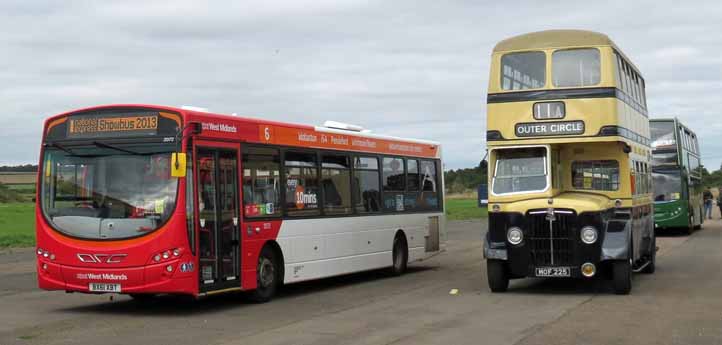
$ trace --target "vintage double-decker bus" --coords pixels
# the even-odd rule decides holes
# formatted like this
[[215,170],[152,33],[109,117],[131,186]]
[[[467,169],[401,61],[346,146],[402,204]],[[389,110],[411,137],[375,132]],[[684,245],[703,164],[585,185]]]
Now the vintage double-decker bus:
[[321,128],[216,114],[197,109],[144,105],[110,105],[77,110],[49,118],[44,127],[37,201],[37,265],[39,286],[44,289],[92,293],[123,293],[139,298],[165,293],[197,296],[244,289],[257,301],[268,301],[282,284],[387,267],[397,274],[404,273],[407,263],[427,258],[443,249],[445,238],[441,151],[438,142],[380,136],[356,126],[332,122]]
[[650,123],[652,154],[652,173],[654,184],[654,220],[656,229],[680,228],[690,234],[692,230],[701,228],[704,221],[703,202],[703,191],[699,144],[694,132],[674,118],[667,119],[651,119]]
[[615,293],[629,294],[633,271],[653,272],[655,268],[655,238],[653,224],[649,131],[643,80],[638,70],[613,42],[605,35],[593,32],[572,30],[553,30],[526,34],[501,41],[495,47],[492,54],[487,103],[487,140],[489,159],[489,224],[484,246],[490,289],[495,292],[506,291],[511,278],[534,277],[586,277],[605,276],[612,279]]

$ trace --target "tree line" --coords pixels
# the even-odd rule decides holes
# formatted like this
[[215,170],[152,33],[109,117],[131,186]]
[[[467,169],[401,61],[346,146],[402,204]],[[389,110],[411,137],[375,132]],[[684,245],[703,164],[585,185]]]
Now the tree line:
[[6,166],[0,166],[0,172],[36,172],[38,169],[38,165],[28,164],[24,164],[26,165]]
[[470,192],[475,192],[480,184],[487,182],[487,167],[486,162],[482,161],[476,167],[444,171],[445,184],[446,192],[451,194]]

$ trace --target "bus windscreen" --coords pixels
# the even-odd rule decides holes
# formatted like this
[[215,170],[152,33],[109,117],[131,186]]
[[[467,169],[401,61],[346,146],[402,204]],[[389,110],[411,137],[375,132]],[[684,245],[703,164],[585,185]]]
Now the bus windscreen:
[[666,171],[664,172],[656,171],[652,173],[654,185],[654,202],[663,202],[672,201],[680,199],[680,196],[682,188],[682,183],[679,171]]
[[120,239],[141,236],[155,230],[167,221],[175,208],[177,187],[177,179],[170,176],[170,162],[172,146],[148,145],[126,145],[122,146],[100,145],[93,146],[49,148],[45,151],[43,168],[41,201],[43,214],[55,229],[70,236],[87,239]]

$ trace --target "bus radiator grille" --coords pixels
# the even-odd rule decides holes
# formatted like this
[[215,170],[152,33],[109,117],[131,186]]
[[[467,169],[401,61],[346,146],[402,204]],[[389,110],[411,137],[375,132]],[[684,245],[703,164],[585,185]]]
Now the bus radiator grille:
[[[573,226],[575,218],[574,214],[555,213],[555,219],[551,224],[552,230],[550,233],[550,223],[545,214],[527,214],[528,227],[531,262],[535,267],[544,266],[568,266],[572,264],[573,258]],[[550,241],[550,234],[553,238]]]

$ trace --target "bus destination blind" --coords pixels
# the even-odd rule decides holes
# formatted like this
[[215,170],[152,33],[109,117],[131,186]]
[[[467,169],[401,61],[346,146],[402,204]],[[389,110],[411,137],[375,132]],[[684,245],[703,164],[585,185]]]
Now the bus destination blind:
[[68,138],[74,138],[118,137],[127,136],[138,136],[153,135],[157,134],[158,124],[158,115],[139,115],[135,116],[125,116],[101,117],[97,116],[77,117],[70,117],[68,125]]

